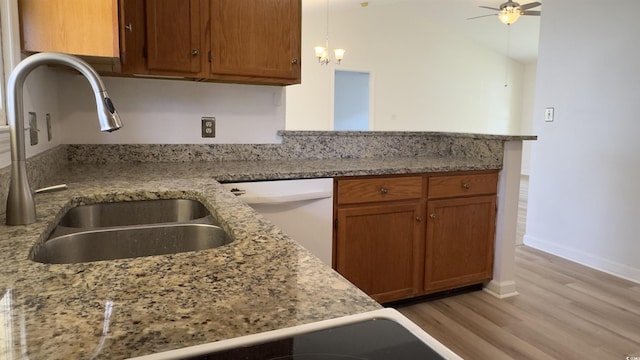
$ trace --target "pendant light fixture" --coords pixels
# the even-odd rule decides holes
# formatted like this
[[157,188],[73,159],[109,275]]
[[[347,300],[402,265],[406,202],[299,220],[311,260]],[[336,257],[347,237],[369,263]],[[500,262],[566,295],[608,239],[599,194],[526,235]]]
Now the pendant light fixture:
[[[326,35],[325,42],[324,46],[315,46],[315,55],[321,65],[326,65],[331,62],[329,55],[329,0],[326,0]],[[345,49],[339,48],[333,50],[335,62],[338,64],[340,64],[344,57]]]

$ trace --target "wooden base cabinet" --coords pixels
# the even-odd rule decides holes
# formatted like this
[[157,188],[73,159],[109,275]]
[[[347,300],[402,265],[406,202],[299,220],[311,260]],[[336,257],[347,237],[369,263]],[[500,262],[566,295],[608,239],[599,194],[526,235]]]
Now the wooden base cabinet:
[[492,278],[496,213],[497,171],[446,174],[421,174],[417,176],[392,176],[336,179],[334,213],[336,225],[334,232],[334,268],[349,280],[377,301],[383,303],[471,285],[488,281]]
[[424,232],[424,203],[423,199],[424,185],[422,176],[400,176],[392,177],[357,178],[337,180],[335,184],[335,197],[334,216],[335,220],[334,239],[334,268],[362,290],[379,302],[387,302],[415,296],[421,289],[421,278],[423,255],[421,246]]
[[496,196],[481,196],[479,197],[445,199],[429,201],[427,211],[425,275],[424,288],[427,292],[441,291],[478,283],[491,279],[493,267],[494,237],[496,206]]
[[420,250],[422,223],[416,220],[421,214],[421,202],[415,202],[398,204],[361,206],[337,209],[337,227],[336,270],[362,290],[379,302],[386,302],[411,297],[420,291],[419,281],[421,256]]

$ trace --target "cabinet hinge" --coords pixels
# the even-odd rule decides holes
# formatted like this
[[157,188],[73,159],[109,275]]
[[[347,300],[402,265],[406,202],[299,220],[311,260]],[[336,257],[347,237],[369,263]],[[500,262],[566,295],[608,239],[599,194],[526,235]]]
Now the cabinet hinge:
[[208,51],[208,62],[210,62],[211,64],[212,60],[212,56],[211,51]]
[[334,219],[334,230],[337,230],[338,226],[338,219]]

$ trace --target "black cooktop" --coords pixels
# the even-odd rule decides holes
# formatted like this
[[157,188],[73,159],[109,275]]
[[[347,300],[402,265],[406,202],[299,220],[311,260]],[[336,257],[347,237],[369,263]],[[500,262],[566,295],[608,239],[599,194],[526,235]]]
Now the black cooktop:
[[445,359],[426,344],[402,326],[394,321],[386,319],[372,319],[296,335],[272,341],[186,358],[192,360],[297,360],[413,360],[415,359],[426,360]]

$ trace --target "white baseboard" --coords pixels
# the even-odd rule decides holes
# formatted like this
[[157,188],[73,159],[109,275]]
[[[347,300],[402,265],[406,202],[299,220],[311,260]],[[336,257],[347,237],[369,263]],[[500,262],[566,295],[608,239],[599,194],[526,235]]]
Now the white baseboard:
[[640,284],[640,268],[636,268],[620,263],[616,262],[588,253],[560,245],[529,235],[525,235],[524,240],[524,244],[533,248],[555,255],[580,264],[609,274],[618,277]]
[[492,280],[484,286],[483,290],[488,293],[500,299],[502,299],[518,295],[518,292],[516,290],[516,285],[514,281],[499,282]]

